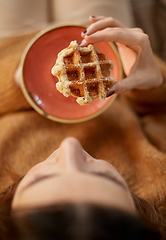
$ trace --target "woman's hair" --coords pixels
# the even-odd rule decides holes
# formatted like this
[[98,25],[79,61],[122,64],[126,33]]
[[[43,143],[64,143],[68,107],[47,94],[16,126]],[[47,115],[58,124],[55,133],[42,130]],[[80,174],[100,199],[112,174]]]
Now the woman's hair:
[[[160,234],[158,228],[156,228],[159,219],[155,215],[152,206],[147,208],[148,204],[145,200],[142,200],[133,194],[133,198],[136,204],[137,209],[141,212],[140,216],[135,216],[117,209],[91,204],[68,204],[58,205],[37,209],[32,209],[21,214],[12,214],[11,209],[11,204],[13,196],[18,184],[15,184],[10,187],[0,195],[0,239],[3,240],[50,240],[54,239],[59,240],[99,240],[115,239],[119,240],[121,239],[136,240],[138,239],[145,240],[160,240]],[[148,218],[152,218],[151,224],[144,220],[146,217],[146,208],[148,209]]]
[[54,240],[118,240],[124,239],[133,240],[160,240],[160,235],[158,231],[150,226],[139,217],[117,209],[91,204],[64,204],[62,205],[58,205],[36,209],[31,209],[28,211],[24,212],[24,210],[19,211],[15,214],[4,217],[0,231],[0,239],[3,240]]

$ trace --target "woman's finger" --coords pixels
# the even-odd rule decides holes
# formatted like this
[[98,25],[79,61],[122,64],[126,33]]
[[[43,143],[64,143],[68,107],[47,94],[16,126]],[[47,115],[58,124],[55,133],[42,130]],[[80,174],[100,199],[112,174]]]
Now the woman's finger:
[[148,89],[149,87],[149,83],[147,84],[145,80],[144,82],[143,74],[140,73],[140,75],[135,73],[123,79],[118,81],[114,84],[110,90],[110,92],[115,92],[113,93],[121,94],[133,89]]
[[125,27],[122,23],[115,19],[111,17],[107,17],[107,18],[103,16],[94,17],[92,16],[88,19],[93,23],[80,35],[84,38],[86,35],[90,35],[98,31],[102,30],[106,28],[113,27],[125,28]]
[[104,16],[90,16],[89,19],[90,22],[93,23],[97,22],[97,21],[107,18]]
[[106,28],[106,29],[96,32],[90,35],[86,35],[84,38],[85,42],[89,44],[89,43],[108,42],[115,42],[120,43],[129,47],[133,49],[134,51],[139,52],[143,46],[145,46],[149,43],[149,39],[147,35],[138,31],[135,32],[130,29],[122,28]]
[[96,21],[90,25],[87,29],[86,34],[89,35],[90,35],[100,30],[102,30],[106,28],[115,28],[113,27],[125,28],[125,27],[122,23],[115,19],[111,17],[105,18],[101,16],[100,18],[99,16],[99,20],[97,16],[96,18]]
[[[163,82],[163,79],[160,71],[156,65],[157,64],[153,61],[152,60],[150,67],[147,63],[147,61],[145,61],[143,65],[142,62],[141,64],[142,60],[140,62],[138,58],[133,69],[130,75],[127,77],[123,79],[118,81],[114,84],[110,90],[110,92],[113,92],[119,94],[126,92],[133,89],[141,89],[139,90],[154,88],[161,86]],[[148,59],[148,62],[150,62],[150,59]],[[154,73],[151,75],[152,71]]]
[[[98,17],[92,16],[91,17],[90,15],[89,20],[92,24],[98,21],[105,19],[107,17],[101,16],[96,16]],[[84,38],[84,37],[87,33],[87,29],[81,33],[81,37]]]
[[21,67],[19,66],[16,70],[14,77],[15,82],[19,87],[21,83]]
[[[120,94],[125,92],[133,88],[130,87],[130,79],[129,81],[125,81],[125,79],[122,80],[118,81],[114,84],[114,85],[110,90],[111,94],[112,92],[115,93]],[[109,93],[108,96],[110,96]]]

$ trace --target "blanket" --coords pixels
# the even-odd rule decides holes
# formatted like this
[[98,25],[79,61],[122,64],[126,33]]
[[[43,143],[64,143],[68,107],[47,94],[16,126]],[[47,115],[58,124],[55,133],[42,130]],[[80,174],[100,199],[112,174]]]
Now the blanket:
[[162,86],[156,89],[144,90],[133,90],[118,96],[114,102],[107,110],[97,117],[86,122],[74,124],[66,124],[52,121],[40,115],[34,111],[24,97],[20,89],[16,84],[14,80],[14,75],[20,60],[23,51],[26,46],[35,33],[32,33],[27,35],[3,39],[0,43],[0,169],[0,192],[26,174],[28,170],[36,164],[46,159],[60,144],[63,139],[69,136],[76,137],[81,143],[84,149],[95,158],[106,160],[115,166],[125,179],[129,186],[130,190],[140,197],[144,198],[153,204],[157,207],[166,206],[166,64],[156,56],[156,60],[164,78],[164,82]]

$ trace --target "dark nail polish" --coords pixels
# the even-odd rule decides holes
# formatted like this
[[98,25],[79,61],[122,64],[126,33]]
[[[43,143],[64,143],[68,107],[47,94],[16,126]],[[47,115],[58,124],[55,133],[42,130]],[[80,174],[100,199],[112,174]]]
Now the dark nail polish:
[[78,45],[81,45],[82,43],[83,42],[79,42]]
[[92,16],[92,18],[97,18],[94,16]]
[[112,91],[108,93],[106,97],[109,97],[115,93],[115,91]]
[[84,33],[84,34],[88,31],[86,30],[82,32]]

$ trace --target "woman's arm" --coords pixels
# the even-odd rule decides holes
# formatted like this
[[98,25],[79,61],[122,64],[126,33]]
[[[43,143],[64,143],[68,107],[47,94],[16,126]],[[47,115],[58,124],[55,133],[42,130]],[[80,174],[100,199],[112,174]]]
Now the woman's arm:
[[16,85],[14,77],[15,76],[15,72],[19,64],[21,56],[26,46],[29,42],[36,34],[37,32],[34,33],[26,35],[7,38],[4,39],[0,44],[0,115],[20,110],[20,109],[24,109],[31,108],[30,106],[23,95],[21,89]]

